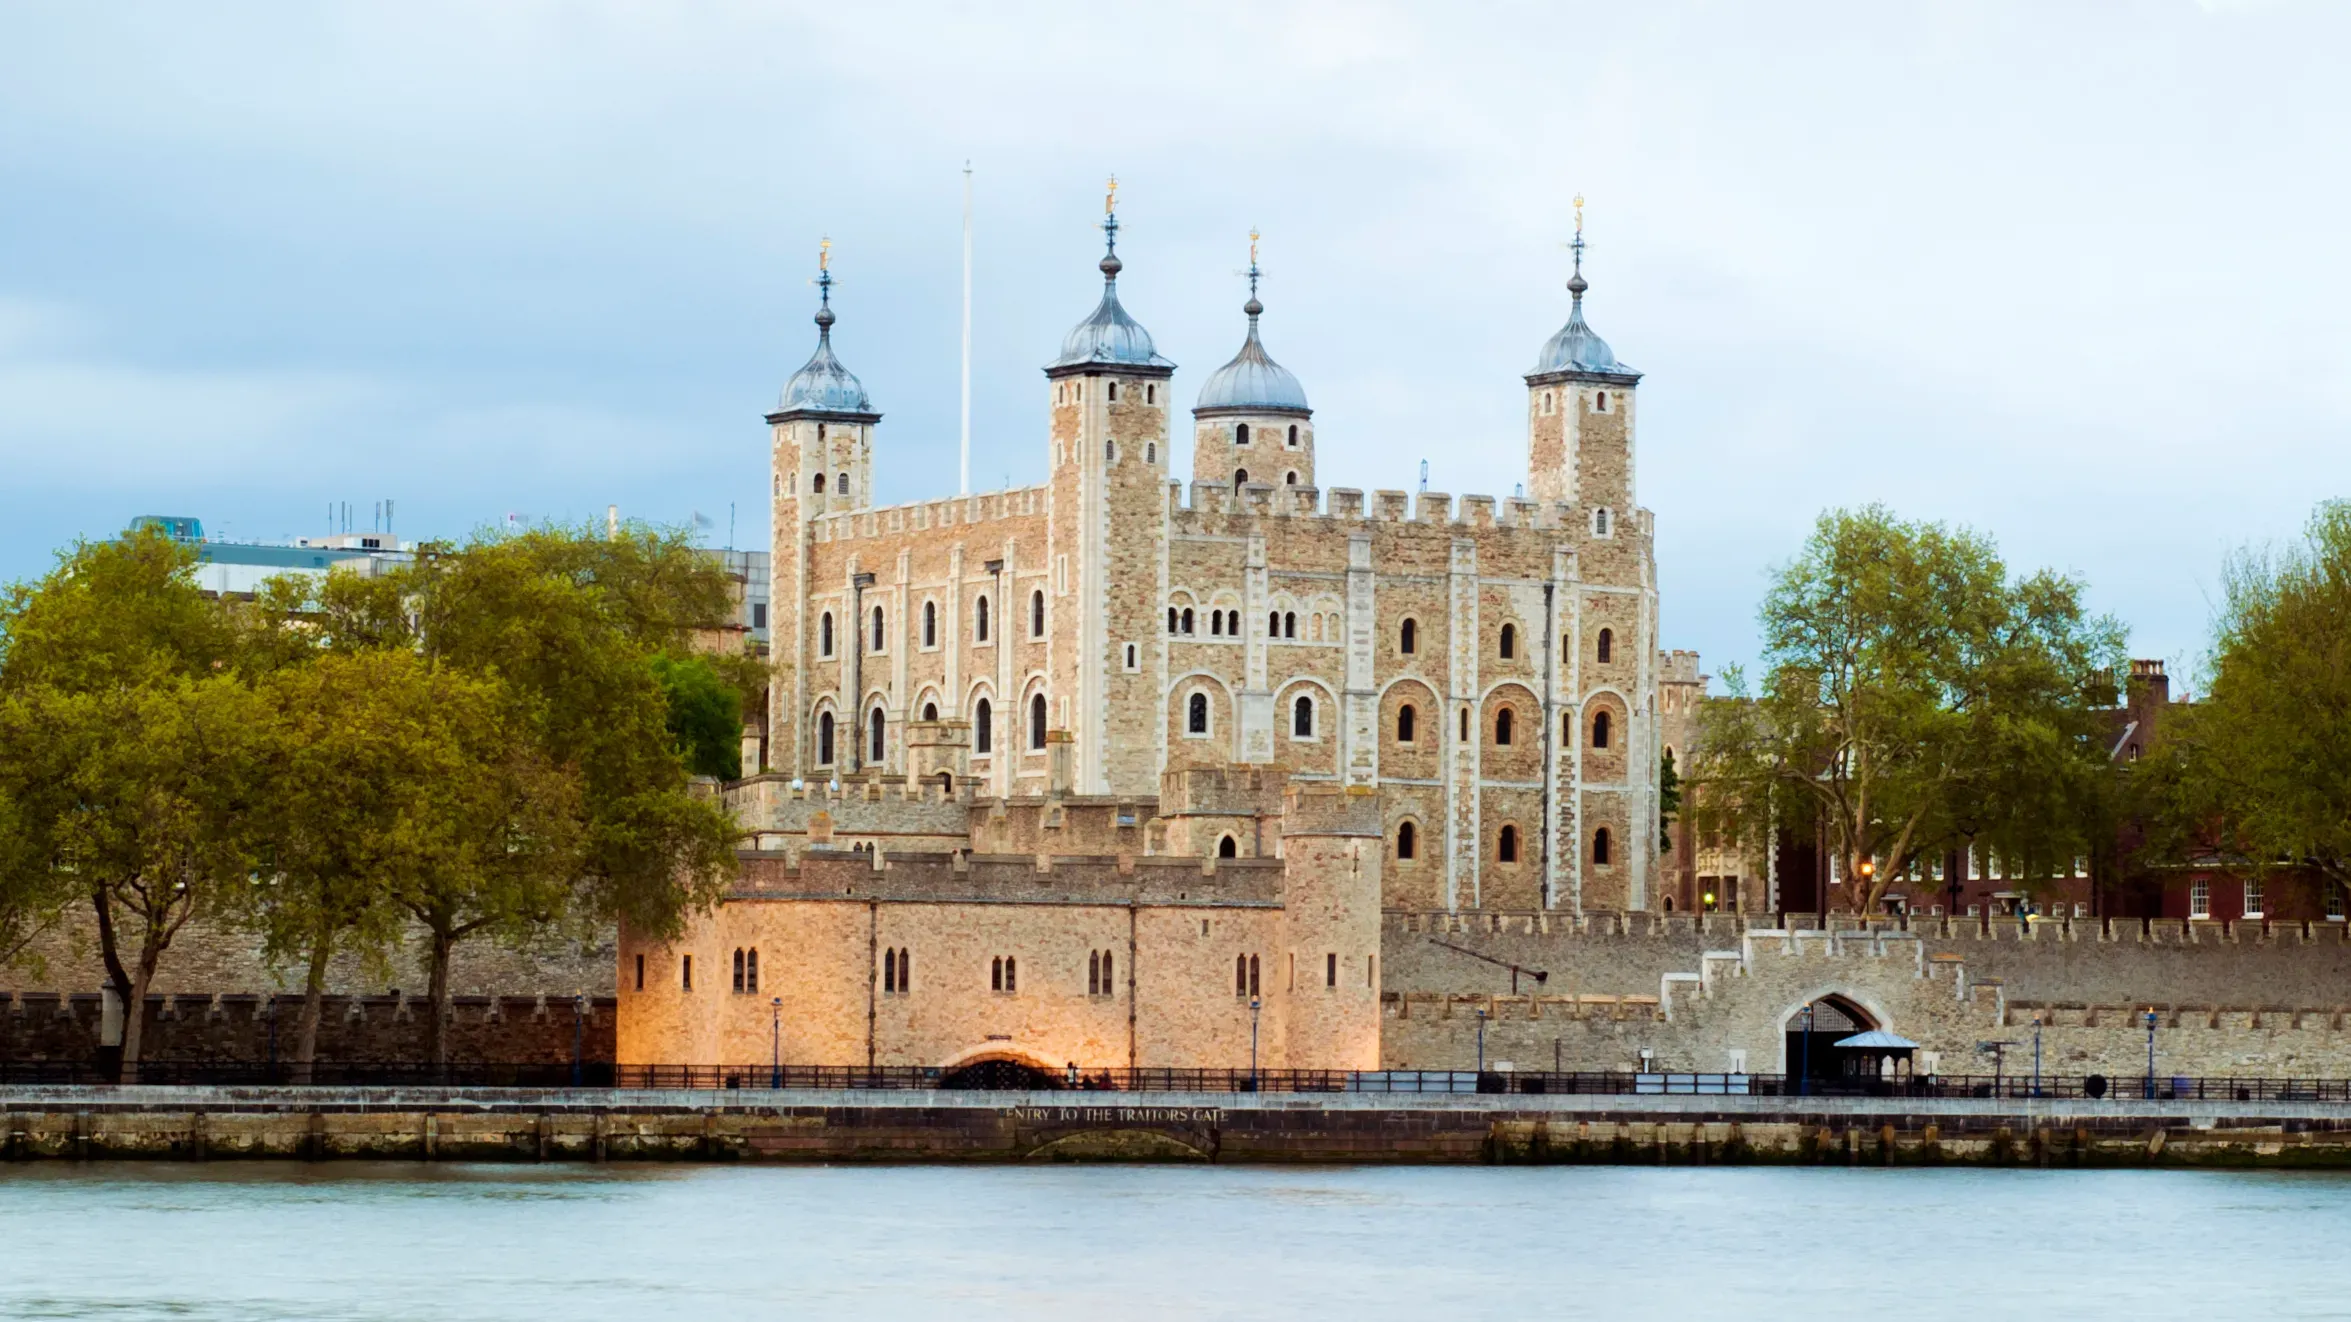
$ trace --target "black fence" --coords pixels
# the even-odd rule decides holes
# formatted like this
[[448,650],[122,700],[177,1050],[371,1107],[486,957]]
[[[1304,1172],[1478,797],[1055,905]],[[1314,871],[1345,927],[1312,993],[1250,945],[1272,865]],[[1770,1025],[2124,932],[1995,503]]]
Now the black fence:
[[[156,1060],[137,1067],[141,1085],[648,1089],[708,1091],[840,1090],[1059,1091],[1436,1095],[1456,1094],[1833,1097],[2351,1102],[2351,1079],[2170,1076],[1943,1075],[1893,1079],[1813,1078],[1758,1074],[1403,1070],[1347,1071],[1141,1068],[1043,1069],[1012,1062],[988,1061],[960,1068],[775,1065],[718,1066],[509,1063],[318,1062],[306,1067],[283,1062]],[[0,1085],[107,1085],[123,1082],[115,1072],[88,1062],[0,1060]]]

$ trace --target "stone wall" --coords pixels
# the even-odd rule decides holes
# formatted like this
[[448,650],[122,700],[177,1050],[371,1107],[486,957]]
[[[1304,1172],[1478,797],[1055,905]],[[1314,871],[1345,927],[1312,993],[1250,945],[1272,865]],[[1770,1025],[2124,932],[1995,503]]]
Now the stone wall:
[[[569,998],[458,997],[453,1006],[448,1045],[452,1061],[508,1064],[569,1062],[577,1031],[583,1060],[604,1063],[613,1060],[615,1000],[608,994],[591,998],[582,1019]],[[299,996],[183,993],[148,998],[143,1053],[149,1061],[281,1061],[291,1055],[303,1002]],[[0,993],[0,1061],[92,1061],[99,1055],[105,1014],[102,994]],[[317,1046],[322,1060],[405,1063],[425,1059],[430,1005],[406,996],[337,996],[326,1001]]]

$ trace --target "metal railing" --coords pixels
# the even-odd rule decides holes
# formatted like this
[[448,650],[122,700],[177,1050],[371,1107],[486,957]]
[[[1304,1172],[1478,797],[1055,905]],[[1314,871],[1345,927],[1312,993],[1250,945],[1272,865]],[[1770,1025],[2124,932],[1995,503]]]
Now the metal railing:
[[[150,1060],[137,1067],[142,1085],[641,1089],[709,1091],[841,1090],[1056,1091],[1430,1095],[1720,1096],[2041,1099],[2100,1101],[2169,1100],[2351,1103],[2351,1079],[2199,1076],[1942,1075],[1892,1079],[1794,1077],[1775,1074],[1406,1070],[1354,1071],[1143,1068],[1042,1069],[1000,1061],[965,1067],[770,1065],[619,1065],[591,1062],[451,1063],[321,1061],[306,1067],[286,1062]],[[112,1085],[120,1075],[91,1062],[0,1060],[0,1085]]]

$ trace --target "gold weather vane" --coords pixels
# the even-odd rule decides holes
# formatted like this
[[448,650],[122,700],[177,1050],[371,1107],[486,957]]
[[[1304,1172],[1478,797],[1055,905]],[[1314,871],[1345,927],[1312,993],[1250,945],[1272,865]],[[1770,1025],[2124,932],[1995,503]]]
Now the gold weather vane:
[[1254,226],[1249,234],[1250,244],[1250,262],[1252,269],[1258,265],[1258,248],[1260,236],[1259,232]]
[[1583,225],[1583,210],[1585,203],[1584,197],[1579,193],[1573,199],[1575,229],[1577,236],[1581,236]]
[[829,236],[820,238],[820,255],[819,264],[821,272],[829,269],[829,255],[830,243]]
[[1115,213],[1115,200],[1118,183],[1114,173],[1108,178],[1106,189],[1105,214],[1110,215]]

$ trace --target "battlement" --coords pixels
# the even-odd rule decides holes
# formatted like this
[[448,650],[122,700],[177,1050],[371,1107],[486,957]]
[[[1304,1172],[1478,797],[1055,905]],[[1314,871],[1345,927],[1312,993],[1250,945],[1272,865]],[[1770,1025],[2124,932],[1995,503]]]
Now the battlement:
[[768,852],[742,855],[742,872],[727,900],[888,901],[954,903],[1223,905],[1268,908],[1281,904],[1284,864],[1274,859],[1225,859],[1143,855],[1024,855],[811,848],[794,859]]
[[1694,650],[1674,649],[1659,652],[1659,683],[1664,684],[1690,684],[1703,685],[1708,677],[1701,673],[1699,654]]
[[1379,795],[1373,787],[1360,785],[1340,786],[1330,782],[1297,782],[1290,785],[1284,806],[1281,828],[1284,837],[1323,836],[1357,836],[1378,839],[1384,834]]
[[1277,766],[1234,764],[1217,766],[1180,766],[1163,772],[1159,803],[1166,815],[1254,816],[1270,814],[1281,806],[1288,783],[1288,773]]
[[1040,516],[1046,507],[1045,486],[1031,486],[820,515],[809,519],[812,539],[819,542],[854,541],[928,530],[979,525],[1004,520]]
[[[1449,493],[1378,490],[1369,494],[1353,488],[1332,488],[1325,502],[1320,488],[1251,482],[1236,491],[1227,483],[1192,482],[1187,503],[1181,483],[1168,483],[1166,512],[1178,531],[1199,528],[1203,519],[1229,517],[1325,519],[1338,524],[1411,523],[1457,527],[1576,532],[1586,527],[1590,509],[1565,502],[1545,503],[1522,497],[1499,498],[1476,494],[1455,497]],[[1644,508],[1623,513],[1632,535],[1647,536],[1653,532],[1653,514]]]

